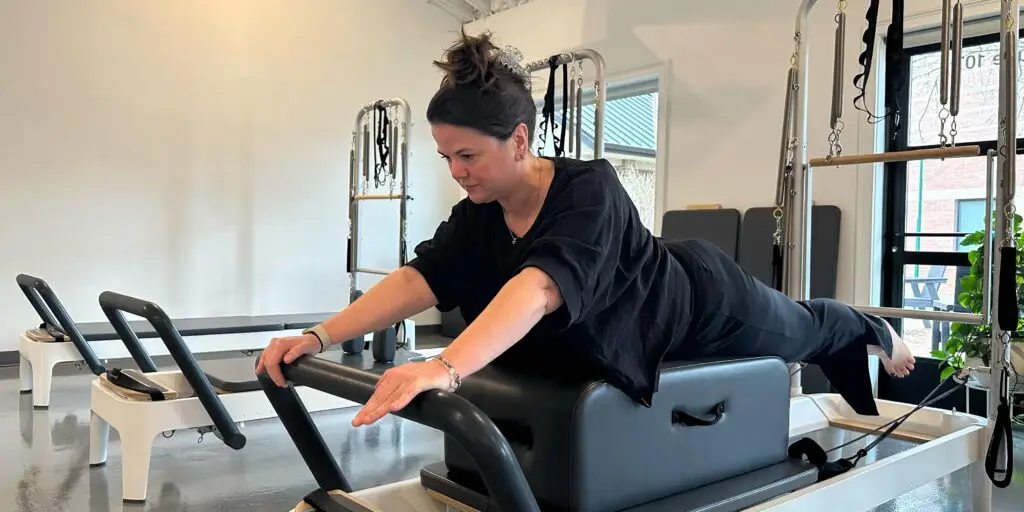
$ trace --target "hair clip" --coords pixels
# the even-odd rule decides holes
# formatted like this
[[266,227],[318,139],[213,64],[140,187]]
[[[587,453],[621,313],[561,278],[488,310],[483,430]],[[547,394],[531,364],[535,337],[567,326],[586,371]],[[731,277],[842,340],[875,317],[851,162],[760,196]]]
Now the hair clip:
[[529,74],[521,63],[523,56],[519,49],[507,44],[504,48],[499,50],[497,62],[517,75],[523,78],[527,89],[531,89],[531,82],[529,78]]

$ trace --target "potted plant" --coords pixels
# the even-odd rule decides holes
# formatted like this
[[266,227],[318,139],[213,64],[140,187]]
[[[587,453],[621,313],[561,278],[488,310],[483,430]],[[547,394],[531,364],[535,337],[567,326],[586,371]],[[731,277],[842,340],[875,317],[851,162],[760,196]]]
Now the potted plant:
[[[992,324],[979,325],[973,324],[952,323],[950,327],[950,336],[944,343],[942,349],[934,351],[930,355],[942,360],[940,380],[944,380],[954,373],[966,367],[979,368],[975,375],[979,387],[987,387],[987,378],[990,371],[990,343]],[[966,236],[959,244],[963,247],[975,246],[967,253],[971,265],[968,274],[960,279],[961,291],[956,301],[971,313],[980,314],[983,308],[985,297],[983,293],[984,269],[984,254],[981,246],[985,230],[979,230]],[[1018,308],[1024,303],[1024,272],[1021,264],[1024,259],[1024,235],[1021,215],[1014,214],[1014,232],[1016,240],[1016,289]],[[1024,346],[1020,337],[1024,334],[1024,314],[1019,316],[1015,332],[1011,333],[1013,345],[1011,358],[1015,367],[1024,370]],[[994,234],[993,255],[998,254],[998,242],[1002,234]],[[993,303],[993,315],[996,308]]]

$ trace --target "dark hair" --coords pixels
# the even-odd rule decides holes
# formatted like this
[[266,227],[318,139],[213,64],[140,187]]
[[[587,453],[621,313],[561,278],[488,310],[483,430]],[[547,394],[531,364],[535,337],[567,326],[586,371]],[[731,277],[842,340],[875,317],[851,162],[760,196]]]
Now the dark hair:
[[492,41],[490,31],[477,36],[468,36],[463,29],[459,40],[446,51],[443,60],[434,61],[434,65],[445,72],[440,88],[430,101],[427,110],[427,119],[431,124],[442,123],[471,128],[504,141],[508,139],[520,123],[525,123],[528,129],[528,143],[532,145],[537,110],[529,88],[529,76],[523,76],[499,61],[502,52]]

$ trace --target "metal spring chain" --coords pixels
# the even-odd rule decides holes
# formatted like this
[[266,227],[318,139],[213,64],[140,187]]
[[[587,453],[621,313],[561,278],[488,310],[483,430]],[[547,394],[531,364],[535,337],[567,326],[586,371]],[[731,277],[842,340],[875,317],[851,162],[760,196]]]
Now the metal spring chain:
[[[829,151],[826,157],[826,161],[830,162],[833,157],[841,156],[843,148],[841,142],[841,136],[842,132],[845,127],[845,122],[841,119],[837,119],[835,126],[831,131],[828,137],[829,147]],[[839,0],[837,3],[837,12],[835,19],[837,26],[840,22],[840,15],[845,13],[847,6],[847,0]]]

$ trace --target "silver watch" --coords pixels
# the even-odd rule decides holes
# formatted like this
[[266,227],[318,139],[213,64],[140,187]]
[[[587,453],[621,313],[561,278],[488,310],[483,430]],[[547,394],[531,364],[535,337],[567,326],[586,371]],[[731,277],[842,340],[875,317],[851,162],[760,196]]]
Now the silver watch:
[[317,337],[321,345],[321,349],[320,352],[322,352],[332,345],[330,337],[326,330],[321,323],[302,331],[303,336],[311,333]]

